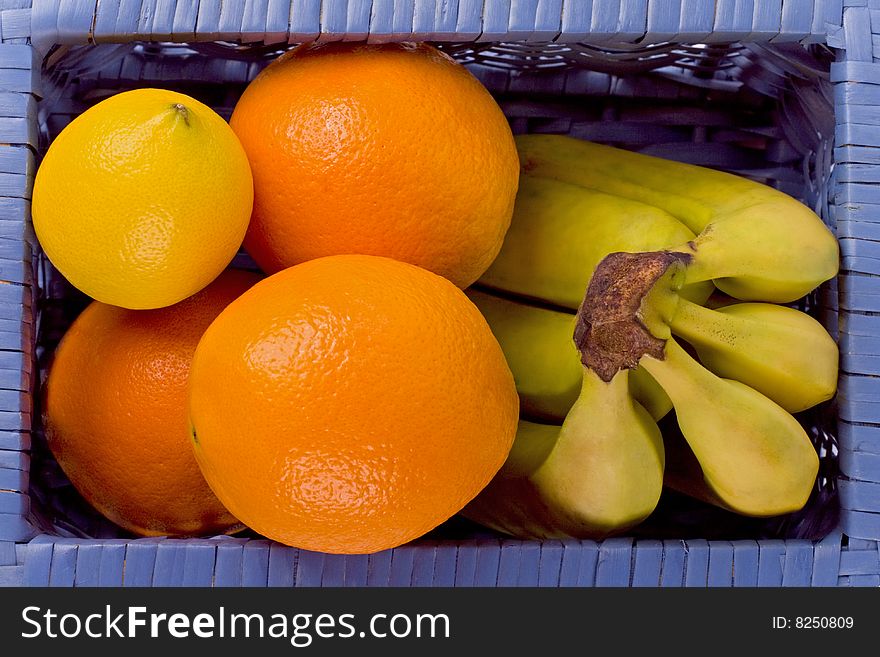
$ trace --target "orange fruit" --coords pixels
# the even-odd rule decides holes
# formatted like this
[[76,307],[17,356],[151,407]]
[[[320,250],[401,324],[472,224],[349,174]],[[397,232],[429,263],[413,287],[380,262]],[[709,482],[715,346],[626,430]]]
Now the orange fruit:
[[511,218],[518,183],[519,161],[510,126],[494,98],[466,68],[430,45],[407,43],[380,44],[312,43],[299,46],[270,63],[246,88],[229,121],[245,150],[254,176],[254,209],[243,246],[267,274],[319,256],[342,254],[369,254],[386,256],[422,266],[466,288],[486,270],[499,251]]
[[492,478],[504,462],[516,433],[519,405],[513,377],[485,319],[460,289],[444,278],[416,266],[379,256],[343,255],[315,259],[267,277],[228,306],[207,329],[195,352],[190,382],[190,413],[196,457],[211,488],[232,513],[250,528],[271,539],[302,549],[334,553],[368,553],[394,547],[423,535],[461,510]]
[[93,300],[74,321],[57,347],[46,381],[43,416],[48,446],[73,485],[92,506],[119,526],[143,536],[169,535],[190,536],[238,530],[242,524],[218,501],[202,477],[189,441],[186,401],[187,384],[192,357],[202,333],[225,306],[261,278],[256,273],[227,269],[199,293],[174,305],[152,310],[128,310]]

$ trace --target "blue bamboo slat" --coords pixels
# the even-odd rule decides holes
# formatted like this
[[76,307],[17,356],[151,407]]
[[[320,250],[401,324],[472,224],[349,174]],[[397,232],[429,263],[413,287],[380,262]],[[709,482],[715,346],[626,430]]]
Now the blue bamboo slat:
[[480,0],[459,0],[457,10],[455,30],[455,38],[460,39],[464,42],[475,41],[482,31],[482,14],[483,2]]
[[[93,541],[88,541],[82,540],[79,544],[76,555],[76,569],[74,583],[74,587],[97,587],[99,580],[100,561],[102,549],[101,543]],[[131,567],[127,562],[127,570]],[[149,579],[145,585],[149,587]]]
[[[572,539],[563,539],[561,543],[563,551],[560,567],[559,587],[576,587],[578,579],[583,550],[580,542]],[[500,550],[499,552],[499,576],[500,574]]]
[[710,43],[735,41],[742,38],[744,34],[751,31],[754,6],[754,0],[716,0],[713,30],[706,40]]
[[184,587],[208,587],[212,586],[215,560],[216,548],[211,542],[203,540],[195,541],[184,541],[183,560],[183,573],[174,581]]
[[171,31],[170,40],[173,42],[186,42],[194,40],[197,25],[199,6],[202,3],[192,2],[176,2],[171,21]]
[[163,539],[138,539],[130,542],[126,547],[124,580],[122,584],[126,587],[148,587],[153,586],[159,545]]
[[757,540],[738,540],[732,542],[733,550],[733,587],[757,587],[758,581],[759,547]]
[[370,16],[369,33],[367,40],[372,43],[381,43],[394,40],[393,34],[395,14],[395,4],[394,0],[374,0],[371,7]]
[[589,33],[592,16],[593,0],[563,0],[560,35],[556,38],[556,42],[565,43],[583,41]]
[[813,17],[811,29],[811,38],[804,40],[807,42],[822,42],[822,37],[837,26],[841,25],[843,13],[843,8],[844,4],[850,4],[841,0],[814,0],[814,4]]
[[368,566],[367,586],[374,587],[387,587],[390,579],[390,575],[392,554],[391,550],[386,550],[369,555]]
[[11,491],[26,492],[28,489],[28,481],[27,472],[17,469],[0,469],[0,489]]
[[297,43],[314,40],[321,33],[321,0],[291,0],[289,22],[290,26],[289,43]]
[[266,21],[268,10],[268,0],[246,0],[244,6],[239,31],[239,38],[242,43],[263,43],[266,31]]
[[30,497],[22,492],[10,491],[0,491],[0,513],[21,516],[26,516],[30,509]]
[[[621,30],[622,16],[621,0],[593,0],[592,17],[589,34],[586,40],[590,42],[606,42],[615,40]],[[628,24],[632,24],[635,20],[631,14],[628,18]],[[647,21],[645,16],[645,28]]]
[[558,541],[544,542],[541,547],[541,558],[538,573],[538,586],[543,587],[558,587],[560,579],[563,551],[562,545]]
[[840,558],[839,575],[844,576],[872,574],[877,575],[880,571],[880,552],[874,547],[871,549],[858,549],[848,550],[841,553]]
[[538,584],[538,577],[540,565],[540,558],[541,554],[540,545],[536,542],[531,542],[525,541],[520,547],[518,570],[516,582],[516,586],[523,587],[536,587]]
[[839,466],[843,474],[853,480],[872,481],[876,481],[876,475],[878,466],[880,466],[880,454],[865,451],[853,450],[847,446],[841,447]]
[[31,418],[30,414],[20,412],[13,410],[12,411],[0,409],[0,431],[27,431],[31,429]]
[[220,19],[222,4],[222,0],[200,0],[198,6],[198,10],[196,22],[196,33],[199,39],[210,40],[215,40],[219,38],[221,32],[220,27]]
[[29,471],[30,463],[30,456],[20,451],[0,450],[0,468],[15,470]]
[[220,13],[217,28],[217,38],[223,40],[233,40],[238,38],[240,34],[242,25],[242,21],[246,0],[223,0],[220,6]]
[[351,587],[365,587],[368,581],[369,565],[369,555],[346,555],[344,559],[345,563],[344,582],[344,586]]
[[[439,36],[438,13],[443,6],[421,0],[415,0],[412,10],[412,38],[416,40],[434,39]],[[446,20],[455,20],[455,10],[450,7],[450,11],[446,12]]]
[[48,583],[50,587],[73,587],[75,580],[76,569],[77,563],[78,541],[73,540],[57,539],[54,544],[50,573]]
[[660,579],[660,587],[682,587],[684,583],[687,555],[687,547],[683,541],[673,540],[663,540],[664,554]]
[[22,432],[8,431],[0,431],[0,449],[29,450],[31,446],[30,434]]
[[245,587],[266,587],[268,579],[269,541],[260,539],[247,541],[244,545],[242,557],[242,566],[241,585]]
[[454,584],[458,549],[458,545],[446,543],[436,547],[434,556],[435,564],[433,584],[438,587],[452,587]]
[[880,514],[850,510],[842,516],[841,523],[841,529],[847,536],[852,537],[876,540],[876,536],[880,535]]
[[[22,542],[26,541],[34,537],[37,531],[27,518],[22,516],[17,513],[10,514],[0,513],[0,540]],[[26,481],[26,477],[22,476],[21,479]]]
[[276,543],[272,543],[269,547],[269,555],[267,575],[267,582],[269,587],[293,587],[296,577],[297,563],[299,551],[291,547]]
[[[493,587],[498,580],[498,567],[501,556],[501,551],[498,541],[490,540],[479,540],[477,543],[477,559],[474,570],[474,586]],[[542,570],[544,565],[543,554],[541,564]],[[562,545],[558,547],[562,552]]]
[[788,540],[786,544],[786,549],[781,586],[786,587],[809,587],[812,580],[812,571],[814,564],[812,544],[808,541],[796,540]]
[[234,540],[224,540],[217,543],[214,579],[214,586],[219,588],[238,587],[242,585],[243,558],[244,541]]
[[149,40],[156,41],[171,41],[174,32],[173,27],[177,4],[179,4],[178,0],[156,0],[152,17],[149,25],[149,29],[144,30],[144,34],[149,36]]
[[580,541],[577,548],[578,556],[578,568],[576,572],[576,578],[573,583],[577,586],[591,587],[595,585],[599,556],[599,544],[593,541]]
[[734,547],[730,542],[722,541],[713,541],[709,543],[709,559],[707,577],[707,587],[730,587],[734,585],[734,577],[733,573],[734,565]]
[[785,555],[785,542],[782,540],[773,539],[759,541],[758,578],[758,587],[780,587],[783,577],[783,563]]
[[266,45],[281,44],[285,43],[288,38],[290,7],[290,0],[268,0],[265,16],[265,31],[263,40]]
[[880,456],[880,426],[859,424],[857,425],[847,422],[838,422],[838,440],[842,448],[852,451],[871,452]]
[[[646,18],[646,31],[645,42],[650,43],[672,41],[676,39],[681,31],[682,17],[682,0],[654,0],[648,4]],[[707,28],[706,33],[710,32]]]
[[862,61],[869,62],[873,61],[873,47],[870,29],[870,13],[867,7],[850,7],[843,15],[843,35],[845,39],[847,58],[851,61]]
[[185,563],[185,558],[183,552],[185,546],[178,540],[147,541],[138,539],[126,545],[125,556],[125,567],[123,585],[127,587],[145,587],[154,586],[158,587],[179,586],[181,573]]
[[639,540],[634,551],[634,562],[632,580],[633,588],[646,587],[659,587],[663,556],[663,543],[658,540]]
[[126,541],[115,539],[104,541],[100,559],[98,574],[98,586],[103,587],[117,587],[122,586],[124,574],[126,545]]
[[814,6],[814,0],[785,0],[782,4],[780,15],[779,33],[770,39],[771,43],[801,41],[810,35],[812,31],[812,22]]
[[[462,543],[458,548],[454,586],[458,588],[467,587],[473,587],[475,582],[477,551],[476,545],[468,543]],[[539,562],[537,558],[534,565],[535,567],[535,578],[537,582],[537,575]]]
[[345,38],[348,21],[348,5],[346,0],[322,0],[320,8],[320,31],[317,41],[322,42],[330,42],[343,40]]
[[532,41],[539,42],[550,42],[557,38],[561,30],[561,16],[563,0],[538,0],[535,11],[534,24],[534,28],[528,38]]
[[8,566],[17,564],[17,560],[16,543],[9,541],[0,541],[0,566]]
[[629,586],[633,546],[633,541],[629,538],[610,538],[600,543],[595,585],[599,587],[624,587]]
[[507,32],[509,40],[522,40],[529,39],[535,30],[535,25],[537,14],[538,0],[511,0],[510,14],[508,19]]
[[709,556],[709,544],[707,540],[701,539],[688,539],[686,542],[686,558],[684,566],[684,587],[706,588],[708,580]]
[[488,41],[496,41],[502,39],[507,32],[510,17],[511,3],[512,0],[497,0],[496,2],[486,3],[483,8],[481,33],[476,40],[481,42]]
[[391,551],[391,559],[388,585],[392,587],[409,587],[412,579],[412,575],[414,555],[414,550],[412,546],[405,545]]
[[855,482],[850,480],[842,479],[838,483],[841,507],[845,509],[852,509],[864,511],[880,513],[880,483],[863,481],[859,482]]
[[[329,554],[325,556],[322,574],[322,587],[340,587],[344,585],[345,581],[345,576],[346,556],[337,554]],[[293,573],[293,568],[290,568],[290,572]]]
[[169,539],[158,544],[153,573],[153,587],[182,587],[186,564],[186,557],[187,547],[186,542],[178,539]]
[[511,587],[516,585],[520,568],[521,546],[519,542],[511,540],[502,540],[500,548],[498,578],[498,586],[503,587]]
[[413,556],[412,575],[411,586],[421,588],[433,586],[436,554],[437,541],[429,541],[425,540],[420,542],[418,549],[414,550]]

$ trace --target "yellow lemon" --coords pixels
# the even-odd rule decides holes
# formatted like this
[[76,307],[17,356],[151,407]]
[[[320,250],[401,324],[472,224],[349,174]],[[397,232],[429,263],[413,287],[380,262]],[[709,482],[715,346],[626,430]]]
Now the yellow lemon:
[[49,260],[71,284],[89,296],[105,303],[132,309],[156,308],[171,305],[203,289],[223,271],[240,247],[249,222],[253,203],[253,180],[245,152],[227,122],[212,109],[187,95],[161,89],[140,89],[123,92],[99,102],[74,119],[50,144],[36,174],[32,202],[32,220],[39,242]]

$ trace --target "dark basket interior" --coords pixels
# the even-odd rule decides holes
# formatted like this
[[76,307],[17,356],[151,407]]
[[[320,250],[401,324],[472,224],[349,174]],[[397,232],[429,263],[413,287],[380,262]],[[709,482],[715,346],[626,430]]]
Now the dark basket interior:
[[[832,56],[825,46],[716,44],[671,44],[606,46],[510,43],[458,44],[436,44],[467,65],[494,94],[516,132],[555,132],[729,171],[770,184],[804,201],[830,223],[826,196],[831,173],[834,120],[828,71]],[[44,96],[40,103],[40,156],[57,133],[77,114],[107,96],[125,89],[147,86],[164,87],[192,95],[228,118],[247,82],[285,47],[246,47],[228,43],[184,44],[129,43],[58,49],[43,64]],[[800,512],[772,518],[746,518],[666,490],[654,514],[627,535],[655,539],[821,539],[838,525],[836,407],[833,401],[797,415],[815,441],[821,464],[816,487],[806,506]],[[133,536],[99,516],[75,491],[46,448],[39,420],[39,395],[35,393],[31,475],[32,520],[39,530],[52,535],[126,539]],[[58,339],[90,300],[69,285],[39,252],[35,262],[39,386]],[[837,312],[836,284],[832,281],[794,305],[816,316],[836,336]],[[425,537],[440,540],[503,536],[456,516]],[[232,266],[255,267],[243,251]],[[661,422],[665,431],[677,430],[672,413]]]

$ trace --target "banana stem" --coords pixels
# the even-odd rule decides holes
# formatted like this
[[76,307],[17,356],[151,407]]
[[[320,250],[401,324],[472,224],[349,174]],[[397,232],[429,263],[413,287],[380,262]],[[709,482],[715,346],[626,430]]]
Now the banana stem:
[[662,359],[665,343],[671,335],[668,324],[675,311],[686,268],[690,258],[687,254],[660,251],[656,252],[628,253],[621,252],[609,254],[597,266],[577,314],[574,335],[575,344],[581,355],[582,363],[596,373],[603,382],[609,382],[620,370],[637,368],[641,359],[646,354]]

